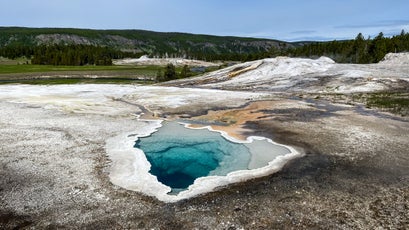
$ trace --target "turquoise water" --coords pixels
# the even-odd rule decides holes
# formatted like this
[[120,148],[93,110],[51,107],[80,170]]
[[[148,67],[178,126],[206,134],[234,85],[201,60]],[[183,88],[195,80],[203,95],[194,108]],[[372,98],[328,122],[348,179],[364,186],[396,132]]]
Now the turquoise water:
[[179,191],[185,189],[194,182],[196,178],[212,175],[217,175],[224,176],[231,172],[239,170],[248,169],[251,158],[250,150],[246,145],[229,141],[216,132],[212,132],[206,129],[195,130],[186,128],[182,125],[176,122],[164,122],[162,127],[159,130],[148,137],[141,138],[136,142],[135,147],[142,149],[151,165],[150,173],[156,176],[160,182],[172,188],[173,191]]

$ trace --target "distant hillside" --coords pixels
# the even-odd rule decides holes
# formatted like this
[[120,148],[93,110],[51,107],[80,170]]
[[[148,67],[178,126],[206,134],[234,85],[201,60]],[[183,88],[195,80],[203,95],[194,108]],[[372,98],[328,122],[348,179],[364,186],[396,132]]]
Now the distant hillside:
[[289,42],[267,39],[204,35],[181,33],[168,33],[139,30],[101,30],[58,28],[33,28],[11,27],[0,27],[0,56],[12,59],[24,56],[32,60],[32,63],[39,64],[64,65],[108,65],[112,63],[112,59],[119,59],[129,57],[135,58],[144,55],[152,57],[178,57],[211,61],[221,60],[226,61],[248,61],[279,56],[302,57],[309,57],[316,58],[322,56],[327,56],[340,63],[377,63],[388,53],[395,52],[409,52],[409,34],[403,30],[401,34],[386,38],[381,31],[377,37],[365,39],[360,32],[355,39],[338,41],[316,42],[312,41],[298,42]]
[[139,30],[100,30],[80,29],[58,28],[33,28],[11,27],[0,27],[0,47],[20,46],[32,47],[42,45],[58,44],[59,45],[81,45],[106,46],[124,52],[137,55],[147,54],[151,56],[187,57],[201,59],[222,59],[227,60],[242,59],[243,54],[253,56],[268,52],[273,49],[284,49],[296,47],[297,43],[290,43],[276,40],[238,37],[228,37],[205,35],[199,35],[183,33],[168,33]]

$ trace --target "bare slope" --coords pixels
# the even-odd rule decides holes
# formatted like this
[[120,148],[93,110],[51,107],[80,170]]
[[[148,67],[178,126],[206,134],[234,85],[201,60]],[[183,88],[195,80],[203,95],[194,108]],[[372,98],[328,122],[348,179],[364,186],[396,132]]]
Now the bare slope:
[[167,83],[167,85],[184,86],[193,86],[197,87],[240,90],[256,90],[281,92],[326,93],[341,93],[368,92],[401,89],[409,89],[409,67],[408,63],[409,53],[402,53],[400,54],[388,54],[383,61],[377,64],[358,65],[354,64],[338,64],[328,58],[324,57],[317,59],[312,59],[281,57],[260,60],[239,64],[198,77]]
[[149,57],[145,55],[138,58],[128,58],[116,60],[113,61],[113,64],[118,65],[154,65],[154,66],[158,65],[163,66],[161,65],[166,65],[170,63],[176,66],[182,66],[186,65],[190,66],[211,67],[215,67],[219,65],[217,64],[212,62],[208,62],[199,60],[188,59],[182,58],[149,58]]

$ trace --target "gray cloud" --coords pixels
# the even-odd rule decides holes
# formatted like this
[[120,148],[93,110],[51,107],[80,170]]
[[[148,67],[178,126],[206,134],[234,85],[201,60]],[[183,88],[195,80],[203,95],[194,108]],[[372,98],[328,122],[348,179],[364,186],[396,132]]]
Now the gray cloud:
[[291,42],[308,41],[328,41],[337,40],[341,40],[352,39],[348,37],[339,37],[315,36],[304,36],[302,37],[295,37],[287,39],[284,40]]
[[361,28],[374,28],[378,27],[395,26],[402,26],[409,25],[409,20],[382,20],[384,21],[379,21],[367,24],[348,25],[335,26],[334,28],[339,29],[344,29]]
[[292,34],[313,34],[317,32],[318,31],[312,30],[302,30],[298,31],[294,31],[290,33]]

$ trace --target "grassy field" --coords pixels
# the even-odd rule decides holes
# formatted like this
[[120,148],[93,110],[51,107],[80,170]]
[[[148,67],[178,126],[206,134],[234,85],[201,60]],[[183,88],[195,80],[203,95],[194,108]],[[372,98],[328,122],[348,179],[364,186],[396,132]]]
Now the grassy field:
[[135,71],[136,73],[143,74],[155,75],[159,69],[161,69],[164,67],[156,66],[62,66],[40,65],[33,65],[29,64],[29,65],[24,64],[22,65],[0,65],[0,74],[5,74],[28,73],[38,73],[57,72],[61,72],[84,71]]
[[382,92],[378,93],[374,93],[370,95],[367,99],[367,105],[370,109],[372,107],[377,108],[397,114],[399,114],[403,116],[408,116],[409,114],[409,93],[405,92],[406,93],[395,93],[385,92]]
[[115,73],[122,72],[133,72],[137,75],[143,75],[156,76],[157,72],[165,67],[159,66],[118,66],[114,65],[110,66],[96,66],[92,65],[80,66],[64,66],[42,65],[31,65],[29,60],[24,58],[20,58],[15,60],[0,57],[0,75],[24,74],[37,73],[47,74],[48,73],[62,73],[66,72],[70,73],[75,72],[81,73],[82,72],[93,72],[97,73],[106,72],[111,72]]
[[20,64],[27,62],[24,60],[16,60],[2,59],[0,62],[0,83],[4,84],[11,83],[44,84],[64,84],[87,83],[133,83],[139,80],[139,81],[144,83],[151,82],[156,78],[158,71],[163,71],[164,67],[162,66],[81,66],[62,66],[42,65]]
[[[88,83],[119,83],[123,84],[132,83],[143,83],[145,84],[154,83],[158,72],[164,73],[165,69],[165,66],[156,66],[152,65],[142,66],[121,66],[117,65],[107,66],[95,66],[91,65],[83,66],[65,66],[39,65],[25,64],[30,62],[26,59],[11,60],[4,58],[0,58],[0,84],[18,83],[33,84],[65,84]],[[180,73],[183,67],[176,67],[176,72]],[[214,67],[215,68],[207,68],[206,71],[211,71],[218,68]],[[191,73],[195,75],[199,73]]]

